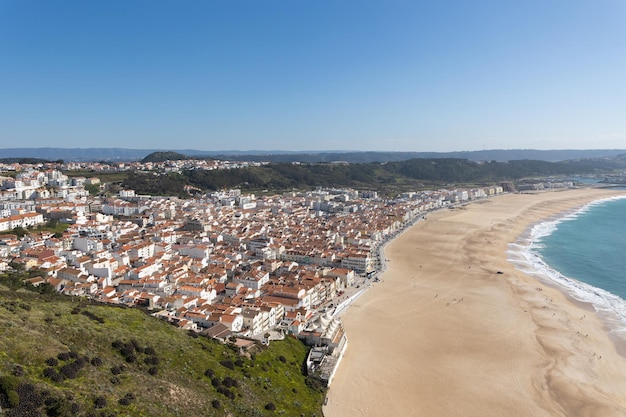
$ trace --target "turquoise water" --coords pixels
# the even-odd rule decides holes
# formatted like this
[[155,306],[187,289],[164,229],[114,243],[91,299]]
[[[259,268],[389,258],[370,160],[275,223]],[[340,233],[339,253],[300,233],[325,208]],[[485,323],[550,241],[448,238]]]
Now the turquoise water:
[[560,218],[544,222],[534,226],[523,240],[510,245],[509,259],[518,269],[556,286],[575,299],[590,303],[607,323],[611,331],[626,336],[626,198],[613,198],[594,202],[575,212],[569,213]]
[[540,239],[541,246],[536,250],[546,263],[564,275],[605,290],[626,299],[626,199],[619,199],[593,205],[574,216],[568,216],[568,220],[560,222],[551,234]]

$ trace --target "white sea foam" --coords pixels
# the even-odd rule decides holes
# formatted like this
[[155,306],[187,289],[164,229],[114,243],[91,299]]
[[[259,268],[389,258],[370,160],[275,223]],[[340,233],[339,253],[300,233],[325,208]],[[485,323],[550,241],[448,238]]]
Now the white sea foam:
[[509,244],[507,255],[508,259],[517,269],[546,283],[555,285],[568,295],[577,300],[591,304],[607,325],[609,332],[622,338],[626,337],[626,301],[620,297],[607,291],[573,279],[562,274],[548,265],[541,257],[538,250],[542,248],[542,239],[554,232],[560,223],[573,220],[593,207],[614,200],[621,199],[626,197],[614,197],[595,201],[574,212],[568,213],[557,219],[552,219],[535,225],[523,236],[517,242]]

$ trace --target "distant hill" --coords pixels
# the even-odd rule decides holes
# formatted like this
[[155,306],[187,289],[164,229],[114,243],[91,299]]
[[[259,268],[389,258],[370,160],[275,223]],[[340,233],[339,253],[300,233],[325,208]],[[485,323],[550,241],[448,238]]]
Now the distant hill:
[[[11,164],[15,163],[22,164],[33,164],[31,165],[50,163],[51,161],[45,159],[35,158],[31,158],[15,157],[13,158],[0,158],[0,163]],[[62,160],[56,160],[58,161],[53,161],[56,162],[62,162]]]
[[320,152],[298,153],[255,153],[213,154],[215,159],[226,159],[244,161],[295,162],[303,162],[310,163],[343,161],[351,163],[390,162],[395,162],[413,159],[465,159],[476,162],[485,161],[493,161],[504,162],[516,160],[537,160],[551,162],[582,159],[612,157],[626,153],[626,150],[535,150],[530,149],[526,150],[493,150],[446,152],[375,152],[371,151],[361,152]]
[[268,190],[276,191],[296,189],[311,189],[317,187],[347,187],[359,189],[373,189],[392,195],[398,192],[456,184],[463,184],[467,186],[514,182],[536,177],[599,175],[626,170],[626,157],[609,158],[595,158],[555,162],[531,160],[477,162],[458,158],[417,158],[398,162],[345,164],[339,163],[302,163],[272,162],[266,165],[224,170],[202,170],[192,169],[174,173],[164,173],[158,176],[136,172],[128,172],[122,183],[123,187],[135,190],[140,194],[187,197],[185,186],[191,185],[194,189],[207,191],[231,188],[240,188],[247,191]]
[[142,163],[153,162],[162,162],[170,160],[184,160],[191,159],[191,157],[185,155],[177,152],[169,151],[158,151],[150,154],[145,157],[141,161]]
[[99,148],[50,148],[10,148],[0,149],[0,158],[36,158],[50,160],[81,161],[138,161],[155,152],[174,152],[189,157],[222,159],[229,160],[283,162],[305,162],[309,163],[343,161],[352,163],[385,162],[401,161],[417,158],[452,158],[467,159],[473,161],[497,161],[502,162],[516,160],[539,160],[551,162],[582,159],[612,157],[626,153],[626,149],[553,150],[544,150],[522,149],[445,152],[390,152],[324,151],[294,152],[277,150],[273,151],[237,151],[233,150],[225,151],[205,151],[189,149],[175,150],[151,149]]

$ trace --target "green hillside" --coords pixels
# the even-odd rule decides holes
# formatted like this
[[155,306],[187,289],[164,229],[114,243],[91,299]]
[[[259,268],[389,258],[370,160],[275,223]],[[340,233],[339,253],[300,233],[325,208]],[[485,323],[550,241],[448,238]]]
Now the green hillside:
[[293,338],[272,342],[270,347],[255,346],[250,352],[241,353],[234,345],[227,345],[180,330],[137,309],[97,305],[81,299],[49,294],[42,295],[22,289],[16,291],[0,286],[0,405],[6,416],[264,416],[276,415],[297,416],[320,416],[325,390],[314,380],[304,376],[302,371],[308,348]]

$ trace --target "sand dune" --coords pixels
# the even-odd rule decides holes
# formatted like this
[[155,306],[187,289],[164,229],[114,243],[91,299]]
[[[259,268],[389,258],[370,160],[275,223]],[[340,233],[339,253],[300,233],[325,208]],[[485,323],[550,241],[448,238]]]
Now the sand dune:
[[509,194],[471,204],[462,209],[442,210],[431,214],[387,246],[388,269],[377,284],[351,306],[343,317],[350,344],[329,391],[324,413],[326,417],[451,416],[532,416],[595,417],[626,416],[626,359],[620,356],[596,315],[585,306],[574,302],[559,291],[515,269],[506,259],[506,249],[531,225],[541,220],[616,192],[590,189],[534,194]]

